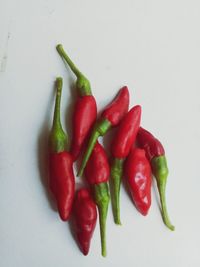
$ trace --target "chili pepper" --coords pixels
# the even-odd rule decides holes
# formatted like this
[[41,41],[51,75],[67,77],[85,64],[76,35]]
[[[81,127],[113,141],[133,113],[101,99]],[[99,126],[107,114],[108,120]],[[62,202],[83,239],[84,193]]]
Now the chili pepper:
[[129,154],[126,160],[125,165],[125,173],[129,186],[132,198],[134,203],[136,207],[142,215],[147,215],[149,209],[151,204],[151,167],[149,162],[145,154],[145,150],[137,148],[134,148]]
[[111,127],[117,126],[127,112],[128,111],[129,101],[129,92],[127,87],[126,86],[122,88],[121,88],[118,93],[114,100],[106,107],[102,113],[100,118],[97,122],[93,128],[92,133],[89,140],[88,145],[83,158],[78,174],[78,176],[82,176],[85,167],[94,147],[99,136],[104,136]]
[[53,125],[50,135],[49,142],[50,147],[49,160],[49,185],[52,192],[56,200],[59,213],[62,220],[66,221],[70,214],[72,206],[74,195],[75,186],[75,182],[72,165],[73,163],[72,156],[66,150],[67,141],[67,137],[62,128],[60,117],[60,105],[62,89],[62,78],[58,77],[56,81],[57,89],[56,101],[55,106],[54,114]]
[[75,231],[79,245],[80,248],[84,255],[87,255],[89,251],[91,239],[96,225],[97,217],[97,213],[96,206],[92,198],[89,190],[85,188],[82,188],[77,192],[74,203],[74,213]]
[[108,207],[110,199],[107,180],[108,181],[110,173],[110,169],[107,156],[103,147],[97,141],[92,152],[91,156],[88,161],[84,172],[87,180],[88,182],[91,186],[93,191],[95,203],[96,203],[98,208],[99,214],[100,229],[101,239],[101,244],[102,256],[106,256],[106,221],[108,209]]
[[168,173],[167,161],[165,155],[165,151],[160,141],[154,137],[151,133],[140,127],[138,134],[137,139],[139,146],[145,150],[147,156],[150,161],[151,166],[154,177],[155,176],[160,197],[162,213],[163,220],[165,224],[170,230],[174,230],[175,228],[171,223],[168,214],[166,204],[166,196],[165,198],[166,185]]
[[112,203],[114,216],[114,220],[116,224],[121,224],[120,217],[120,207],[119,200],[121,180],[123,171],[123,164],[124,160],[128,155],[131,148],[136,138],[137,133],[140,125],[141,115],[141,108],[138,104],[130,110],[125,116],[121,122],[116,134],[112,142],[111,149],[112,156],[114,157],[111,168],[111,173],[112,195]]
[[76,85],[77,91],[79,96],[76,102],[73,114],[73,126],[72,145],[70,150],[74,161],[78,158],[79,155],[91,129],[96,119],[97,113],[97,108],[95,99],[93,95],[92,95],[90,83],[86,77],[81,73],[68,56],[60,43],[56,48],[63,60],[65,60],[77,78]]

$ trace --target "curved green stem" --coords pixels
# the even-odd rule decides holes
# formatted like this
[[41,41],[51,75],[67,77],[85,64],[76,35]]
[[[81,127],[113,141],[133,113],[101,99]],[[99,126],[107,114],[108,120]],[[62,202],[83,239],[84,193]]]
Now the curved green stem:
[[87,148],[84,154],[83,159],[81,163],[81,165],[78,172],[77,176],[82,176],[83,174],[84,169],[89,159],[95,145],[99,136],[101,136],[105,135],[105,134],[111,126],[111,123],[107,120],[104,119],[98,122],[97,122],[93,129],[92,133],[89,140]]
[[166,185],[160,184],[162,185],[157,186],[159,187],[159,192],[161,203],[162,210],[162,214],[163,220],[165,224],[170,230],[174,231],[175,229],[175,228],[170,221],[167,210],[166,201],[165,195],[165,191]]
[[166,158],[165,156],[160,156],[152,159],[151,163],[152,167],[152,170],[157,182],[157,185],[160,197],[161,205],[161,209],[163,221],[168,228],[173,231],[175,230],[175,228],[171,223],[168,215],[166,203],[166,196],[165,198],[166,192],[165,194],[166,189],[166,185],[168,174],[168,170]]
[[101,250],[102,256],[106,257],[107,252],[106,245],[106,222],[108,210],[108,207],[110,199],[108,187],[108,185],[105,181],[105,183],[101,183],[93,186],[94,194],[95,201],[97,205],[99,213],[100,232],[101,238]]
[[56,80],[56,86],[57,90],[56,97],[54,113],[53,124],[52,129],[50,135],[50,150],[53,152],[57,152],[57,153],[62,151],[66,149],[65,148],[67,140],[67,136],[63,130],[62,127],[60,119],[60,107],[62,91],[62,78],[60,77],[59,76]]
[[64,49],[62,45],[60,44],[59,43],[56,47],[56,48],[62,59],[66,61],[66,62],[69,66],[73,73],[76,75],[77,79],[76,83],[78,91],[80,96],[91,95],[91,88],[89,80],[83,75],[72,61],[67,54]]
[[77,78],[82,75],[82,74],[76,66],[69,57],[65,51],[62,45],[63,44],[58,44],[56,47],[57,50],[60,55],[67,63],[71,69],[74,74],[75,74]]
[[122,176],[123,168],[123,159],[119,159],[115,158],[113,161],[111,168],[111,179],[112,191],[111,189],[112,195],[111,199],[112,201],[112,206],[113,210],[114,220],[116,224],[121,225],[120,214],[120,189]]

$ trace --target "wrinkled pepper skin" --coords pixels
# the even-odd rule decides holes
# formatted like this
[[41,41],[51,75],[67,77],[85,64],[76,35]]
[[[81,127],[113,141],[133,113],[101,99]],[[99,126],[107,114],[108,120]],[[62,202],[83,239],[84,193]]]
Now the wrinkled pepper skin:
[[145,149],[147,158],[151,161],[154,157],[157,157],[165,155],[165,151],[163,146],[159,140],[154,137],[151,133],[144,129],[145,128],[140,127],[139,132],[138,130],[137,140],[140,146]]
[[107,181],[108,181],[110,173],[110,169],[108,159],[104,149],[97,141],[93,150],[91,156],[88,161],[84,172],[87,182],[90,184],[93,192],[95,202],[98,208],[99,216],[100,229],[101,241],[101,246],[102,256],[104,256],[105,257],[107,253],[106,248],[106,221],[107,217],[108,207],[110,200],[108,185]]
[[104,136],[108,131],[111,127],[114,127],[118,125],[125,115],[127,113],[129,105],[129,92],[127,87],[126,86],[122,88],[121,88],[118,93],[117,95],[111,103],[106,107],[102,113],[100,118],[96,123],[93,128],[87,147],[82,160],[80,168],[78,172],[78,176],[82,176],[86,165],[88,160],[89,159],[93,149],[99,136]]
[[135,148],[129,153],[127,160],[126,158],[125,167],[125,173],[126,179],[128,183],[131,195],[134,203],[139,212],[143,215],[146,216],[151,205],[151,167],[143,149]]
[[118,129],[112,141],[111,148],[111,152],[113,159],[111,168],[111,172],[112,198],[112,204],[113,210],[114,220],[116,224],[121,225],[120,214],[120,191],[121,181],[123,173],[123,166],[124,160],[128,155],[132,146],[134,143],[140,126],[141,114],[141,106],[137,105],[132,108],[124,117],[120,124]]
[[137,138],[138,145],[145,150],[147,158],[151,161],[150,162],[153,174],[155,176],[159,193],[160,197],[161,206],[161,210],[163,221],[168,228],[173,231],[176,228],[171,224],[167,210],[165,193],[166,189],[166,185],[168,174],[168,170],[167,161],[165,155],[165,151],[160,141],[154,137],[151,133],[144,129],[145,128],[140,127]]
[[75,180],[73,172],[73,166],[72,168],[73,162],[72,157],[68,152],[64,151],[63,152],[57,153],[51,153],[49,159],[50,179],[49,184],[51,192],[52,192],[56,199],[59,213],[62,220],[64,221],[68,220],[72,207],[73,203],[75,188]]
[[91,185],[107,182],[110,174],[110,169],[107,156],[105,151],[101,144],[97,141],[94,148],[90,158],[87,164],[84,172],[88,183]]
[[76,161],[80,154],[85,142],[89,136],[90,131],[94,124],[96,120],[97,114],[97,110],[96,101],[92,93],[90,83],[88,79],[83,75],[71,60],[64,50],[60,43],[56,48],[61,57],[68,65],[77,78],[76,85],[76,89],[78,93],[78,98],[76,102],[73,114],[72,123],[73,125],[72,144],[70,151],[72,155],[74,161]]
[[50,133],[49,142],[49,187],[55,198],[60,216],[63,221],[67,221],[71,213],[75,190],[75,181],[72,164],[73,164],[72,157],[69,152],[66,151],[67,143],[67,136],[63,131],[60,119],[60,106],[62,90],[62,78],[58,77],[56,81],[57,92],[54,113],[53,125]]
[[97,218],[97,212],[96,205],[94,202],[88,189],[82,188],[77,192],[74,203],[73,214],[74,214],[75,232],[79,246],[83,254],[86,255],[88,254],[90,247],[91,239],[93,235],[93,233],[95,229]]
[[73,157],[74,161],[77,160],[78,157],[84,144],[87,139],[92,126],[93,126],[96,120],[97,114],[97,108],[95,98],[91,95],[87,96],[79,97],[75,105],[75,107],[73,115],[73,135],[72,142],[71,151],[70,151]]

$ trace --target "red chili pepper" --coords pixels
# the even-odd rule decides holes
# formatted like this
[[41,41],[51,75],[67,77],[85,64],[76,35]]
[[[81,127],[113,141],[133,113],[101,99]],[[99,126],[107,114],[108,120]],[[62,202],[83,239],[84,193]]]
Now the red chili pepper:
[[108,104],[104,110],[101,115],[101,119],[104,120],[106,120],[105,119],[109,121],[112,127],[117,126],[120,122],[126,113],[127,113],[129,105],[129,93],[128,88],[127,86],[123,86],[125,87],[121,88],[114,100],[109,104]]
[[165,156],[165,152],[163,147],[159,140],[154,137],[151,133],[140,127],[137,138],[138,143],[140,147],[144,149],[149,160],[152,168],[152,171],[156,179],[161,202],[162,214],[163,220],[165,224],[170,230],[174,230],[175,228],[171,223],[168,214],[166,204],[165,192],[166,190],[166,185],[168,173],[167,161]]
[[110,128],[118,125],[126,113],[127,113],[129,104],[129,92],[127,87],[122,87],[124,88],[121,88],[114,100],[106,107],[102,113],[99,121],[97,121],[97,122],[93,128],[92,134],[91,134],[87,148],[82,161],[81,166],[78,173],[78,176],[82,176],[85,167],[94,147],[99,136],[104,136]]
[[62,89],[62,78],[57,78],[56,82],[57,86],[57,91],[55,107],[53,125],[50,135],[50,139],[49,168],[49,185],[52,192],[56,200],[59,213],[62,220],[66,221],[69,217],[71,210],[73,202],[75,187],[75,181],[73,171],[73,166],[72,168],[73,161],[71,155],[66,150],[65,152],[67,141],[67,137],[62,128],[60,120],[60,105]]
[[89,251],[91,239],[96,225],[97,217],[97,213],[96,206],[92,198],[88,189],[82,188],[77,192],[74,203],[74,213],[75,231],[80,248],[84,255],[87,255]]
[[102,183],[107,182],[109,178],[110,173],[110,169],[107,156],[105,151],[102,145],[97,141],[94,148],[89,160],[86,166],[85,170],[84,174],[85,173],[87,180],[90,185]]
[[137,148],[134,148],[129,154],[127,159],[125,163],[125,173],[129,186],[132,198],[135,205],[141,214],[146,215],[147,215],[149,209],[151,204],[151,167],[149,162],[146,157],[145,152],[145,150]]
[[108,209],[108,207],[110,199],[107,180],[108,181],[110,173],[110,169],[107,156],[103,147],[97,141],[93,150],[91,156],[88,161],[85,170],[85,175],[88,182],[92,187],[92,191],[93,189],[95,203],[97,204],[99,213],[100,230],[101,238],[101,244],[102,256],[106,257],[106,221]]
[[112,200],[113,209],[114,215],[114,219],[116,224],[121,224],[120,217],[120,206],[119,202],[120,188],[123,169],[123,164],[124,160],[128,155],[131,148],[136,138],[137,133],[140,125],[141,115],[141,108],[139,105],[132,108],[125,116],[121,122],[118,130],[112,142],[111,148],[111,152],[114,159],[111,168],[111,180],[113,189],[112,190],[113,195]]
[[91,88],[89,80],[81,73],[68,56],[60,43],[56,48],[61,57],[65,60],[77,78],[76,85],[79,96],[75,105],[73,116],[73,130],[71,152],[74,161],[77,159],[85,142],[88,137],[91,128],[96,120],[97,114],[97,108],[95,99],[91,92]]
[[152,134],[141,127],[140,128],[138,134],[137,139],[141,147],[142,147],[145,149],[147,158],[151,161],[154,157],[157,157],[165,155],[165,151],[162,145],[159,140],[155,138]]

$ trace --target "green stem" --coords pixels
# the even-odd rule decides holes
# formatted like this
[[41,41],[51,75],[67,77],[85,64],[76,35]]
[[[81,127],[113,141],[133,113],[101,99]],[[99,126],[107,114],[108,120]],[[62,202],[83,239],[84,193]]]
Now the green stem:
[[108,187],[108,185],[105,181],[105,183],[101,183],[93,186],[94,194],[95,201],[97,205],[99,213],[100,232],[101,238],[101,250],[102,256],[106,257],[107,252],[106,245],[106,222],[108,210],[108,207],[110,199]]
[[88,161],[95,145],[99,136],[101,136],[105,135],[105,134],[111,126],[111,123],[107,120],[104,119],[98,122],[97,122],[93,129],[92,133],[90,137],[88,145],[83,157],[83,159],[81,163],[81,165],[78,172],[77,176],[82,176],[83,174],[83,172]]
[[76,75],[77,79],[76,83],[78,91],[80,96],[90,95],[92,94],[91,91],[90,83],[89,81],[79,70],[69,57],[65,51],[62,45],[60,44],[59,43],[56,47],[56,48],[62,59],[66,61],[73,73]]
[[111,193],[112,191],[112,199],[111,197],[112,202],[112,206],[113,210],[114,220],[116,224],[121,225],[120,214],[120,189],[122,176],[123,170],[123,159],[119,159],[115,158],[112,164],[111,169],[111,182],[112,188]]
[[61,77],[57,77],[56,80],[56,88],[57,88],[55,105],[54,114],[53,123],[53,127],[61,129],[62,128],[60,118],[60,105],[61,101],[62,91],[63,82]]
[[175,228],[171,223],[168,215],[166,203],[166,196],[165,198],[166,192],[166,185],[168,174],[168,170],[166,158],[165,156],[160,156],[158,157],[154,157],[151,162],[152,170],[157,182],[157,185],[160,197],[161,205],[161,209],[163,221],[168,228],[173,231],[175,230]]
[[60,44],[59,43],[56,47],[57,50],[60,55],[67,63],[71,69],[74,74],[75,74],[77,78],[82,75],[82,74],[72,61],[67,54],[64,49],[62,45]]
[[165,184],[163,185],[159,185],[159,192],[161,203],[162,210],[162,214],[163,220],[165,224],[170,230],[174,231],[175,229],[175,228],[170,221],[167,210],[166,202],[165,191],[166,186]]
[[58,153],[65,150],[65,148],[67,140],[67,136],[63,130],[62,127],[60,117],[60,107],[61,103],[62,87],[62,78],[60,77],[59,76],[56,80],[56,89],[57,89],[55,105],[54,112],[53,124],[52,129],[50,135],[50,149],[52,152],[56,152]]

